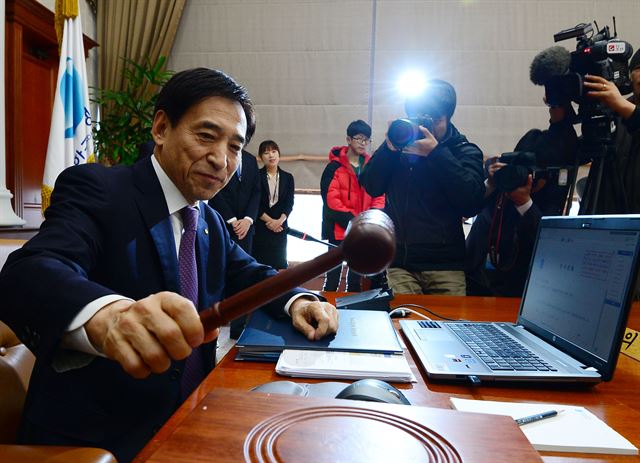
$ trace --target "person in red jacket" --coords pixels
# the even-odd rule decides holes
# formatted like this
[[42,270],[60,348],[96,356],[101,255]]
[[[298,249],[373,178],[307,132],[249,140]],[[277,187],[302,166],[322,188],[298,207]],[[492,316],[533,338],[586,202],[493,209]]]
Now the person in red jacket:
[[[332,148],[329,153],[329,163],[325,168],[321,178],[321,191],[323,202],[322,238],[327,240],[331,243],[339,245],[344,238],[347,226],[350,220],[360,213],[371,208],[384,209],[384,195],[372,198],[359,183],[360,171],[370,158],[366,148],[370,145],[371,128],[364,120],[357,120],[350,123],[347,129],[347,146],[337,146]],[[337,291],[341,279],[342,267],[340,266],[326,273],[323,291]],[[346,291],[357,292],[361,290],[360,275],[347,269],[346,284]]]

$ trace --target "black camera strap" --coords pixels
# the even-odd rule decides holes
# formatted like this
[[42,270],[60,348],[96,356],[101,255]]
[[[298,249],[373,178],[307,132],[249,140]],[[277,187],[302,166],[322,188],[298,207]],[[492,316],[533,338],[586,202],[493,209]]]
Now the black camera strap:
[[516,262],[519,251],[518,247],[517,232],[517,227],[515,227],[514,236],[514,251],[512,259],[506,265],[502,263],[501,249],[500,249],[502,238],[504,218],[504,212],[505,206],[510,201],[507,196],[507,193],[499,193],[496,200],[496,204],[493,213],[489,233],[489,257],[492,264],[498,271],[508,271],[512,269]]

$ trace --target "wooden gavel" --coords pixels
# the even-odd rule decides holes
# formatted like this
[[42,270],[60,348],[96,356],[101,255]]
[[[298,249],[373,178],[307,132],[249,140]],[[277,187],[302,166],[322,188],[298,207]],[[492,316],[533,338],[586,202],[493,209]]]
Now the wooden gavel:
[[395,255],[395,235],[392,221],[385,213],[377,209],[370,209],[360,214],[351,221],[348,227],[342,244],[311,260],[287,269],[248,288],[199,313],[206,332],[210,331],[254,310],[259,307],[272,301],[286,292],[346,261],[350,268],[363,275],[372,275],[380,272],[388,267]]

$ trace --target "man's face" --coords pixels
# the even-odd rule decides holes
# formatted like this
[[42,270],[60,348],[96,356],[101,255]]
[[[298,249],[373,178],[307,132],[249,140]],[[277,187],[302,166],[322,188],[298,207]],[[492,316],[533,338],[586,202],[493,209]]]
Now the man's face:
[[355,154],[362,155],[365,153],[368,146],[370,142],[369,138],[363,134],[358,134],[351,137],[347,137],[347,141],[348,145]]
[[446,116],[442,116],[433,119],[433,134],[435,138],[439,141],[443,139],[447,131],[448,121]]
[[640,102],[640,68],[635,68],[631,73],[631,75],[632,89],[636,104]]
[[199,200],[209,200],[226,185],[235,172],[244,142],[247,128],[247,121],[242,107],[238,102],[222,97],[209,97],[193,106],[185,113],[176,126],[172,127],[166,113],[160,111],[155,115],[152,130],[153,137],[156,145],[156,155],[161,166],[188,202],[193,203]]

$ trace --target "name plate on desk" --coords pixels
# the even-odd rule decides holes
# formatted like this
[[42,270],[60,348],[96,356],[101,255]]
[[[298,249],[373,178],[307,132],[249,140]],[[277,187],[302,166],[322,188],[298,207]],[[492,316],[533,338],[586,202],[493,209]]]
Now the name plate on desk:
[[214,389],[198,405],[147,461],[154,462],[173,462],[178,461],[201,462],[332,462],[339,461],[362,462],[416,461],[448,463],[496,462],[541,462],[541,458],[512,419],[507,417],[459,412],[451,410],[345,400],[295,397],[284,395]]
[[627,327],[626,329],[621,346],[620,352],[640,362],[640,341],[639,332],[631,329]]

